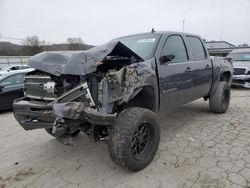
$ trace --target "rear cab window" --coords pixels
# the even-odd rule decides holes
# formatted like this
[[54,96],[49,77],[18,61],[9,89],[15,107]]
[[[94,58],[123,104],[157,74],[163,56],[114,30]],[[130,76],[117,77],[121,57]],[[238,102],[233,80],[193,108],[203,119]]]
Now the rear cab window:
[[200,39],[200,38],[193,36],[186,36],[189,47],[190,47],[189,50],[191,54],[192,58],[192,60],[197,61],[201,60],[205,60],[207,57],[205,49]]

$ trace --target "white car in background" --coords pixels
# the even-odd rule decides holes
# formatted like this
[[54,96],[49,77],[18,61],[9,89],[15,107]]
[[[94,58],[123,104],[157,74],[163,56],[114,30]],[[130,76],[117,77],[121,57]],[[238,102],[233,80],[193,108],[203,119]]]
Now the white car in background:
[[29,69],[31,71],[35,69],[31,68],[28,66],[26,65],[16,64],[14,65],[6,65],[0,66],[0,76],[4,75],[11,72],[21,72],[25,71],[24,72],[28,71],[29,73]]
[[232,52],[228,54],[228,57],[232,58],[234,70],[233,80],[232,85],[235,86],[241,86],[246,88],[250,88],[250,48],[246,48],[244,49],[236,49],[232,51]]

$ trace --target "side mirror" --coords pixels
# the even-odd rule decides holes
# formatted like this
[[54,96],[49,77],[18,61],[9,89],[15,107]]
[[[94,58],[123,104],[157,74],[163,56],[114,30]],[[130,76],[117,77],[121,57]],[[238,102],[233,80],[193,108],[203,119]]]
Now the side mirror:
[[171,54],[169,55],[161,56],[159,59],[160,63],[164,63],[172,61],[175,57],[175,55]]

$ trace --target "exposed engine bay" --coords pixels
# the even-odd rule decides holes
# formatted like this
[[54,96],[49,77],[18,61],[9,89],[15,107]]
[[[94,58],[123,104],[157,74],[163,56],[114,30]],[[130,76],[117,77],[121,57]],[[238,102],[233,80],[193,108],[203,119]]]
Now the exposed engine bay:
[[84,104],[89,107],[93,107],[99,111],[108,113],[112,113],[114,102],[120,105],[128,100],[131,96],[133,90],[138,87],[142,79],[137,74],[136,70],[132,67],[128,66],[134,63],[133,60],[126,57],[113,57],[108,56],[103,62],[98,62],[97,71],[93,73],[84,76],[78,75],[65,75],[57,76],[38,70],[28,73],[25,77],[25,84],[24,88],[25,96],[33,99],[40,100],[52,101],[56,100],[57,103],[74,102],[80,102],[87,101],[89,102]]
[[[148,75],[151,70],[147,70],[149,65],[125,46],[118,42],[114,44],[112,49],[106,50],[101,50],[101,55],[90,57],[88,52],[83,58],[83,54],[80,54],[84,62],[79,61],[78,64],[87,66],[88,69],[81,70],[79,75],[78,65],[72,65],[71,60],[76,63],[74,56],[68,56],[58,57],[58,51],[56,54],[57,61],[60,60],[65,63],[53,62],[55,58],[55,54],[45,54],[46,56],[39,55],[28,63],[37,70],[29,73],[25,76],[24,87],[25,98],[15,102],[15,116],[26,130],[37,128],[51,129],[53,134],[57,137],[63,137],[72,133],[78,130],[82,131],[96,139],[102,138],[108,135],[109,127],[117,116],[117,115],[129,101],[139,93],[142,88],[145,81],[145,69]],[[79,60],[79,54],[76,53],[72,55],[78,55],[77,60]]]

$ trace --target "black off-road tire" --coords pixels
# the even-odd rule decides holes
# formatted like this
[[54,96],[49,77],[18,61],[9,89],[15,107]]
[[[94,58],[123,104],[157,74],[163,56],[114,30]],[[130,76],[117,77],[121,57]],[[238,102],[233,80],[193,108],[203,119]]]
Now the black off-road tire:
[[[116,120],[111,132],[110,138],[108,142],[109,152],[112,159],[115,163],[129,170],[134,171],[138,171],[146,167],[153,159],[157,151],[159,145],[160,137],[160,127],[158,119],[154,112],[147,109],[141,108],[129,108],[124,110],[119,116]],[[143,150],[136,155],[135,153],[141,149]],[[144,132],[148,132],[148,134],[143,134]],[[143,145],[145,149],[142,149]]]
[[221,114],[226,112],[229,106],[230,100],[230,87],[228,82],[226,82],[222,81],[218,83],[218,87],[217,88],[209,98],[209,105],[210,109],[212,112]]
[[[57,137],[52,133],[52,128],[48,128],[44,130],[46,131],[46,132],[53,137]],[[80,130],[76,130],[76,131],[70,134],[70,137],[76,137],[81,131]]]

